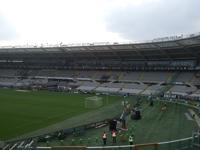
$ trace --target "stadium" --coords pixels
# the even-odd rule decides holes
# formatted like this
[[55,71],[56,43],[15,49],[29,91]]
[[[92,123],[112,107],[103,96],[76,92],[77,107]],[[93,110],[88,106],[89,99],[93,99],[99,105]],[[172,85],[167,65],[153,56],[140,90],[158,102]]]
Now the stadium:
[[[200,33],[183,36],[179,36],[167,37],[141,43],[97,43],[69,45],[22,47],[1,47],[0,52],[0,117],[1,121],[0,126],[0,134],[1,146],[3,150],[24,149],[131,149],[144,150],[148,149],[157,150],[200,150],[200,76],[199,67],[200,49]],[[102,136],[106,132],[107,143],[103,145]],[[117,133],[116,141],[113,141],[113,131]],[[131,135],[134,141],[129,141]]]

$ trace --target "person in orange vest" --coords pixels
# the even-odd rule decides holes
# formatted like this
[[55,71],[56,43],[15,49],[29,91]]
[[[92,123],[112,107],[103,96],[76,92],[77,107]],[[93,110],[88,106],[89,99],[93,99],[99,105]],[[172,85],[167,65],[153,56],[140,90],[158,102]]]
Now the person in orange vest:
[[107,139],[107,135],[105,131],[104,132],[102,138],[104,146],[105,144],[106,146]]
[[116,138],[117,134],[116,136],[116,131],[113,130],[112,133],[113,143],[116,143]]

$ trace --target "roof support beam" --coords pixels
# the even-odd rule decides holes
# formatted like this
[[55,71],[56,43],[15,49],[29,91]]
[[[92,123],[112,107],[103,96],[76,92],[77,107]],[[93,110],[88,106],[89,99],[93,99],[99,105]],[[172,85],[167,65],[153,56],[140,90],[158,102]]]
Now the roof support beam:
[[174,59],[169,55],[171,54],[167,54],[165,50],[161,49],[161,47],[159,45],[155,44],[154,45],[158,47],[159,51],[166,56],[167,56],[168,59],[172,61]]
[[110,46],[108,47],[111,49],[111,53],[121,61],[122,61],[122,57],[121,59],[120,55],[117,54],[114,49]]

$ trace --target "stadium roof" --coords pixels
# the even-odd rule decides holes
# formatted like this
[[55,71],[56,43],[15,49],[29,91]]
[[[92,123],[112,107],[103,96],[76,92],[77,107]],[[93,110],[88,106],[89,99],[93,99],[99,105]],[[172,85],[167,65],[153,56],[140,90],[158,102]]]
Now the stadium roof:
[[123,44],[115,43],[111,44],[107,43],[94,45],[96,44],[75,45],[77,46],[71,45],[65,45],[49,47],[13,47],[11,48],[1,47],[0,52],[0,59],[15,57],[13,58],[37,57],[60,57],[58,58],[64,57],[69,58],[93,58],[99,59],[103,58],[122,59],[147,59],[145,60],[153,59],[194,59],[199,58],[200,54],[200,34],[195,35],[193,34],[185,38],[177,36],[175,37],[157,39],[143,43],[135,43]]

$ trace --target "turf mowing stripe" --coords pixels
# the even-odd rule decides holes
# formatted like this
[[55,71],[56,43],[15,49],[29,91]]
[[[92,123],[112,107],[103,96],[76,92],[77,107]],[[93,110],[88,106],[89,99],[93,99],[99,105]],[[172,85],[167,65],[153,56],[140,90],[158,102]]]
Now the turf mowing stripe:
[[198,115],[191,109],[188,109],[188,110],[193,117],[194,114],[195,117],[194,118],[196,122],[200,129],[200,119]]
[[[144,114],[146,115],[146,119],[148,119],[150,122],[149,122],[149,124],[147,125],[147,124],[145,124],[147,120],[146,121],[145,120],[141,120],[141,122],[140,122],[142,124],[142,122],[144,122],[145,121],[144,126],[148,126],[146,129],[149,129],[145,131],[143,129],[141,134],[142,136],[140,138],[142,138],[142,139],[140,139],[141,141],[147,141],[147,139],[151,139],[150,137],[152,137],[153,134],[153,135],[157,125],[156,124],[157,124],[157,121],[158,121],[159,117],[161,115],[161,113],[158,114],[156,113],[154,117],[154,120],[149,120],[149,117],[152,117],[152,113],[158,112],[156,110],[159,109],[156,107],[157,104],[154,107],[149,107],[149,112],[151,112],[151,113]],[[137,139],[137,137],[136,138]],[[141,142],[140,143],[141,143]],[[143,142],[142,143],[143,143]]]

